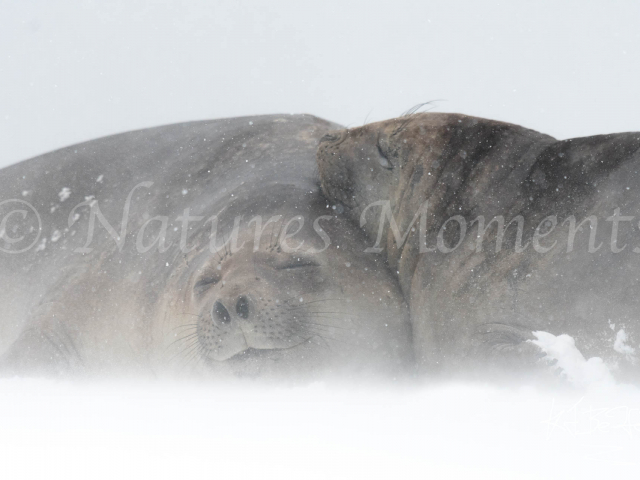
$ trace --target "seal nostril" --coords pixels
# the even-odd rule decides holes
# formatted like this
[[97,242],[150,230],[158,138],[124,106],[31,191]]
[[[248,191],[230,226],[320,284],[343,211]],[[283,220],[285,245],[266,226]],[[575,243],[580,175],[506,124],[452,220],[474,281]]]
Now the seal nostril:
[[231,320],[230,315],[228,311],[221,302],[217,301],[213,304],[212,315],[213,319],[223,324],[228,324]]
[[236,306],[236,311],[239,316],[245,319],[247,319],[249,315],[249,304],[248,300],[245,296],[241,296],[238,300]]

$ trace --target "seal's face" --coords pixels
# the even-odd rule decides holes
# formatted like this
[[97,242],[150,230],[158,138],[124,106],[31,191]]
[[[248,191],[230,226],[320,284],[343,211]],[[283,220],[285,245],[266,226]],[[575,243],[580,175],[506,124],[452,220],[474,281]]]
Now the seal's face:
[[400,124],[396,119],[356,128],[331,132],[321,139],[318,150],[317,157],[322,189],[328,197],[349,209],[353,209],[381,198],[388,198],[390,189],[397,181],[400,164],[398,137],[401,133]]
[[375,123],[352,129],[331,132],[321,139],[317,153],[317,158],[322,190],[329,199],[345,206],[354,220],[359,221],[359,216],[368,204],[381,200],[390,200],[393,205],[401,200],[404,190],[429,177],[435,181],[431,171],[439,168],[439,159],[447,143],[451,126],[455,126],[461,117],[453,114],[422,113]]
[[[325,216],[327,224],[323,226],[332,244],[323,250],[323,243],[313,229],[306,228],[284,246],[268,230],[255,249],[252,228],[240,232],[237,243],[245,246],[235,251],[228,245],[216,254],[206,253],[191,274],[179,306],[191,317],[192,321],[177,313],[174,318],[184,323],[180,330],[183,340],[177,345],[210,370],[230,372],[237,376],[282,376],[290,378],[302,375],[306,377],[349,371],[367,372],[376,375],[398,374],[409,364],[412,353],[408,315],[398,287],[384,267],[378,266],[376,257],[362,253],[361,241],[343,235],[347,222]],[[303,248],[293,251],[289,247],[298,245],[305,241]]]
[[197,333],[205,358],[216,361],[224,361],[239,355],[246,355],[256,350],[269,350],[292,349],[305,344],[322,334],[323,329],[318,326],[318,319],[311,313],[319,310],[310,308],[310,302],[319,305],[327,289],[327,283],[318,272],[321,266],[311,254],[283,253],[276,248],[253,253],[248,261],[236,261],[233,254],[228,251],[220,258],[213,258],[194,278],[192,293],[192,302],[197,311],[201,312],[197,324]]

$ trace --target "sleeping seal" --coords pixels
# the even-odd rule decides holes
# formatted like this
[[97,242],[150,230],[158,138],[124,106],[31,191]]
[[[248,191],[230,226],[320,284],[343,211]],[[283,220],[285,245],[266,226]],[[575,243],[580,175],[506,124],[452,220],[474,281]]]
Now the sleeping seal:
[[540,332],[571,335],[585,358],[598,357],[622,378],[637,379],[640,366],[635,357],[640,344],[640,240],[638,218],[640,211],[640,133],[624,133],[558,141],[549,136],[511,124],[455,114],[421,113],[350,129],[331,132],[322,138],[317,155],[323,192],[346,217],[362,226],[368,237],[368,250],[380,252],[397,275],[411,312],[417,360],[424,371],[438,372],[483,371],[495,366],[504,371],[523,371],[512,367],[538,366]]
[[4,374],[127,375],[132,374],[303,379],[324,378],[330,375],[397,376],[412,363],[408,314],[395,278],[375,258],[357,251],[362,233],[328,209],[315,181],[315,151],[319,138],[336,125],[311,116],[274,115],[187,123],[120,134],[65,148],[3,169],[0,173],[3,201],[0,207],[0,272],[2,312],[0,316],[1,367]]

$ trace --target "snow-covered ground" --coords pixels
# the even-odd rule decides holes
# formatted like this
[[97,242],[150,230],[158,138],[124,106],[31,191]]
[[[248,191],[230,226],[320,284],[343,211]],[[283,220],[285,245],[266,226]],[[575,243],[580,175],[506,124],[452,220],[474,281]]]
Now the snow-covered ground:
[[463,383],[355,387],[342,384],[316,384],[294,387],[267,387],[263,385],[207,385],[182,382],[109,382],[77,383],[27,379],[7,379],[0,382],[0,472],[3,478],[116,478],[253,478],[429,478],[514,478],[636,478],[640,470],[640,388],[616,384],[606,365],[598,358],[584,359],[569,336],[537,332],[535,343],[545,350],[566,383],[552,390],[523,385],[516,387]]
[[444,384],[410,388],[350,388],[317,384],[304,387],[237,387],[178,383],[76,383],[16,379],[0,381],[0,478],[305,478],[316,479],[400,478],[529,479],[637,478],[640,471],[640,389],[622,386],[574,391],[544,391],[531,387],[508,388],[477,384]]
[[180,382],[77,382],[28,379],[3,379],[0,388],[0,478],[315,478],[319,479],[424,478],[504,479],[637,478],[640,471],[640,388],[615,383],[606,365],[597,359],[584,359],[570,337],[537,332],[537,342],[556,362],[554,367],[566,380],[564,385],[544,388],[527,385],[511,386],[471,383],[360,386],[316,383],[304,386],[221,385]]

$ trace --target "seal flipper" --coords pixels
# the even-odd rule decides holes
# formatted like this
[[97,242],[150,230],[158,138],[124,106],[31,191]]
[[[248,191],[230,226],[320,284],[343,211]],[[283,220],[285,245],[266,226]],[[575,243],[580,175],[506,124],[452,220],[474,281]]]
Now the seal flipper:
[[31,326],[24,330],[8,350],[0,359],[0,375],[57,376],[76,374],[83,369],[83,361],[69,333],[64,321],[64,306],[56,302],[41,304],[35,315],[27,323]]
[[528,329],[500,323],[483,324],[477,329],[471,339],[471,348],[469,357],[474,363],[481,358],[483,369],[488,367],[494,374],[501,376],[512,376],[516,371],[518,376],[527,375],[539,380],[556,380],[549,367],[549,363],[544,360],[546,356],[545,352],[532,342],[535,338],[532,331]]

